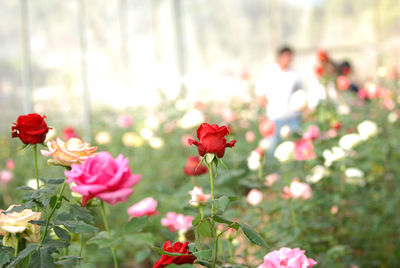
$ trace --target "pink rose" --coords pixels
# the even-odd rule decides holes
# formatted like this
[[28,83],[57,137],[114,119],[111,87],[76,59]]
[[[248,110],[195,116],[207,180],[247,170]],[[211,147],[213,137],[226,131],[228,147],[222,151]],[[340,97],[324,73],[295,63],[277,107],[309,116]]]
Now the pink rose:
[[260,268],[308,268],[313,266],[318,263],[314,260],[305,256],[305,250],[301,250],[298,248],[291,249],[289,248],[281,248],[281,249],[273,251],[267,254],[264,258],[264,263],[257,267]]
[[191,200],[188,202],[192,205],[197,207],[199,206],[201,202],[205,202],[209,200],[211,197],[211,195],[209,194],[204,194],[202,188],[195,186],[194,187],[189,193],[191,196]]
[[130,220],[134,217],[141,217],[146,215],[149,216],[158,214],[158,212],[156,209],[158,204],[156,200],[151,197],[148,197],[128,208],[128,213],[131,217],[128,219]]
[[265,178],[265,182],[263,183],[267,186],[271,186],[276,182],[278,181],[280,177],[279,174],[275,173],[274,173],[267,175]]
[[0,173],[0,184],[6,184],[12,180],[13,178],[13,173],[11,171],[7,170],[1,170]]
[[294,155],[296,160],[301,161],[309,160],[317,158],[316,157],[316,155],[314,151],[314,147],[311,141],[303,138],[295,142]]
[[258,190],[256,189],[252,189],[248,194],[246,200],[249,204],[255,206],[259,205],[262,201],[263,197],[262,193]]
[[254,142],[255,138],[255,136],[254,132],[250,131],[247,131],[246,134],[245,138],[248,143],[250,143]]
[[178,214],[174,212],[168,212],[166,216],[166,217],[161,220],[161,224],[168,227],[171,232],[183,231],[187,231],[192,225],[193,217],[191,216],[186,216],[182,214]]
[[192,135],[187,134],[183,135],[181,141],[182,143],[185,147],[189,147],[190,145],[188,141],[190,139],[195,139],[191,136]]
[[67,177],[67,183],[73,182],[77,185],[71,187],[72,190],[82,195],[82,206],[85,206],[87,202],[93,198],[98,198],[113,205],[114,205],[118,202],[125,202],[134,191],[130,188],[136,184],[141,180],[141,175],[132,174],[128,165],[129,160],[120,155],[115,159],[107,152],[101,152],[93,157],[86,159],[84,163],[80,165],[74,164],[71,165],[72,169],[71,171],[66,171],[65,174]]
[[15,168],[15,161],[14,163],[13,159],[9,158],[11,159],[7,159],[6,162],[6,168],[10,170],[14,170]]
[[312,196],[312,191],[310,186],[306,183],[304,183],[300,182],[299,178],[294,178],[289,187],[285,186],[283,190],[283,198],[287,199],[294,198],[292,199],[302,198],[303,200],[310,199]]
[[314,140],[319,138],[320,132],[319,127],[315,125],[311,125],[303,135],[303,138],[309,140]]
[[121,128],[126,128],[130,127],[133,123],[133,120],[131,116],[127,114],[123,114],[118,117],[117,122],[118,126],[123,127]]

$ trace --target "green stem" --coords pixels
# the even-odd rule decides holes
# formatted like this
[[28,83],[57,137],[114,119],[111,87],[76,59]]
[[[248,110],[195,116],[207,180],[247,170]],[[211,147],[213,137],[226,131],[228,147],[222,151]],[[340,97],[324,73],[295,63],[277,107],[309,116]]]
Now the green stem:
[[192,181],[195,187],[197,185],[197,181],[195,176],[191,176],[192,180]]
[[83,234],[81,234],[79,235],[80,239],[80,243],[79,258],[79,264],[81,264],[81,259],[84,246],[84,243]]
[[[108,222],[105,211],[104,203],[105,202],[101,201],[101,211],[104,223],[104,225],[110,239],[112,239],[111,234],[111,233]],[[118,268],[118,259],[117,259],[115,247],[111,247],[112,254],[113,258],[114,266],[116,268]]]
[[230,239],[228,240],[229,244],[229,259],[231,264],[235,263],[234,262],[233,255],[233,250],[232,239]]
[[17,257],[19,249],[20,240],[20,236],[21,235],[17,234],[17,242],[16,247],[14,253],[14,257]]
[[[214,218],[216,210],[216,209],[213,202],[212,202],[211,201],[212,211],[212,219],[211,224],[212,224],[214,245],[213,248],[213,259],[211,264],[211,268],[215,268],[217,257],[218,243],[217,245],[218,239],[216,233],[215,225],[214,222]],[[208,164],[210,180],[211,188],[211,197],[212,201],[214,200],[214,181],[213,168],[213,164],[212,162]]]
[[293,206],[293,201],[291,200],[289,200],[289,204],[292,217],[293,225],[296,228],[298,228],[298,225],[296,213]]
[[200,203],[199,208],[199,212],[201,217],[201,221],[204,217],[204,210],[202,205]]
[[259,161],[260,163],[258,171],[258,175],[261,180],[263,179],[263,159],[261,156]]
[[51,219],[54,213],[57,209],[58,206],[61,201],[62,195],[66,185],[66,178],[63,183],[59,193],[57,197],[56,202],[53,207],[49,215],[46,220],[46,224],[45,226],[44,233],[40,241],[39,246],[40,247],[45,239],[47,235],[48,231],[48,227]]
[[34,159],[35,171],[35,175],[37,184],[37,188],[38,190],[40,186],[39,183],[38,168],[37,153],[37,144],[35,144],[36,145],[33,145]]

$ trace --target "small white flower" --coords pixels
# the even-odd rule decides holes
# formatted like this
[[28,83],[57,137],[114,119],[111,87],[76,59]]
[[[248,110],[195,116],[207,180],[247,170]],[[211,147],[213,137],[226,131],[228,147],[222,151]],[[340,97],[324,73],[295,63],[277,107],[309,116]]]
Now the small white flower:
[[145,126],[150,129],[154,129],[153,130],[158,128],[159,126],[159,122],[158,118],[154,116],[150,116],[145,119]]
[[282,143],[275,149],[274,155],[279,161],[284,162],[288,161],[294,157],[294,152],[295,144],[291,141],[286,141]]
[[250,154],[250,155],[247,160],[248,164],[248,168],[251,170],[258,170],[260,166],[260,155],[256,151],[252,151]]
[[157,137],[152,137],[151,139],[150,137],[149,144],[150,146],[155,149],[159,149],[159,148],[163,147],[164,143],[164,142],[161,138]]
[[341,137],[339,141],[339,145],[342,149],[346,150],[350,150],[360,143],[361,141],[361,137],[360,135],[356,133],[351,133],[353,134],[348,134]]
[[[31,188],[37,190],[37,183],[36,179],[32,179],[28,180],[28,181],[26,185]],[[39,182],[39,187],[43,185],[43,183],[40,179]]]
[[396,112],[392,112],[390,113],[389,113],[387,118],[388,122],[393,123],[394,123],[398,120],[398,116]]
[[144,128],[140,130],[140,135],[146,140],[150,140],[153,136],[153,131],[151,129],[147,128]]
[[316,165],[311,171],[311,174],[306,177],[306,181],[309,183],[316,183],[329,174],[329,170],[325,167],[320,165]]
[[345,157],[346,155],[345,151],[342,148],[334,146],[331,150],[326,149],[323,153],[323,158],[324,156],[325,161],[324,165],[328,167],[331,166],[332,163]]
[[357,126],[357,129],[359,133],[362,140],[366,140],[375,135],[376,133],[377,135],[378,128],[375,122],[368,120],[366,120],[362,122]]
[[268,150],[270,146],[270,142],[269,138],[264,138],[260,140],[258,146],[262,148],[264,150]]
[[180,121],[180,126],[185,129],[188,129],[199,125],[204,121],[204,117],[201,111],[196,110],[192,110],[184,115]]
[[355,178],[363,178],[364,176],[364,172],[359,169],[355,168],[347,168],[345,171],[345,175],[346,177]]
[[341,104],[337,107],[339,108],[337,109],[339,114],[344,115],[346,115],[350,113],[351,111],[350,107],[345,104]]
[[280,136],[283,138],[281,139],[285,139],[289,137],[291,133],[291,130],[289,126],[287,125],[285,125],[281,127],[280,132]]

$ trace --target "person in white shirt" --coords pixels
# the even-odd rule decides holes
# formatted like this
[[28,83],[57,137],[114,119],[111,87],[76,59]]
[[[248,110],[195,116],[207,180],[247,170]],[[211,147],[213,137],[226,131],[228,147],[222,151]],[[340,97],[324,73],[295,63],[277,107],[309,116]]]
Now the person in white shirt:
[[[277,62],[268,66],[261,71],[256,81],[256,95],[266,98],[267,102],[266,112],[268,117],[276,122],[276,131],[275,136],[269,141],[271,142],[270,149],[274,149],[279,141],[280,139],[280,130],[283,126],[288,125],[292,132],[299,129],[301,118],[300,111],[304,97],[304,91],[300,91],[301,87],[300,77],[292,70],[291,65],[293,58],[293,50],[286,46],[279,49],[277,57]],[[302,92],[303,94],[298,94]]]

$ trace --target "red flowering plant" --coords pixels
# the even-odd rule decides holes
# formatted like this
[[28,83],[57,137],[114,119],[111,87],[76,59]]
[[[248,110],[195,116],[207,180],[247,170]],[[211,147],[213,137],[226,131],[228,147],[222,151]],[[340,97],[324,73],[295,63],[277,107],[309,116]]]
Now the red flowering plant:
[[[199,214],[190,222],[194,229],[195,237],[195,244],[181,243],[175,243],[173,246],[168,240],[164,245],[164,249],[158,248],[153,248],[157,251],[162,254],[161,259],[155,263],[153,267],[164,267],[169,264],[178,264],[191,263],[195,262],[204,266],[214,268],[221,264],[218,261],[218,241],[224,233],[233,229],[237,230],[241,228],[246,236],[254,243],[264,247],[266,246],[264,239],[255,231],[246,225],[229,219],[222,218],[221,214],[228,208],[229,204],[238,199],[235,197],[222,195],[216,198],[214,181],[217,175],[217,170],[219,163],[225,166],[221,159],[225,154],[225,149],[234,147],[236,140],[227,141],[226,136],[230,135],[230,129],[225,126],[211,125],[203,122],[197,130],[197,136],[198,140],[188,139],[189,144],[197,146],[198,153],[203,159],[189,157],[187,166],[184,173],[194,175],[205,172],[208,169],[210,180],[211,195],[203,193],[203,189],[196,186],[188,193],[192,196],[190,203],[199,208]],[[184,221],[185,215],[178,215],[174,220],[178,223]],[[201,245],[206,242],[210,244],[207,249],[202,249],[205,245]],[[217,231],[217,224],[223,225],[222,229]],[[210,214],[203,210],[208,209],[212,210]],[[232,239],[228,239],[228,243],[232,246]],[[207,168],[201,165],[205,161]]]

